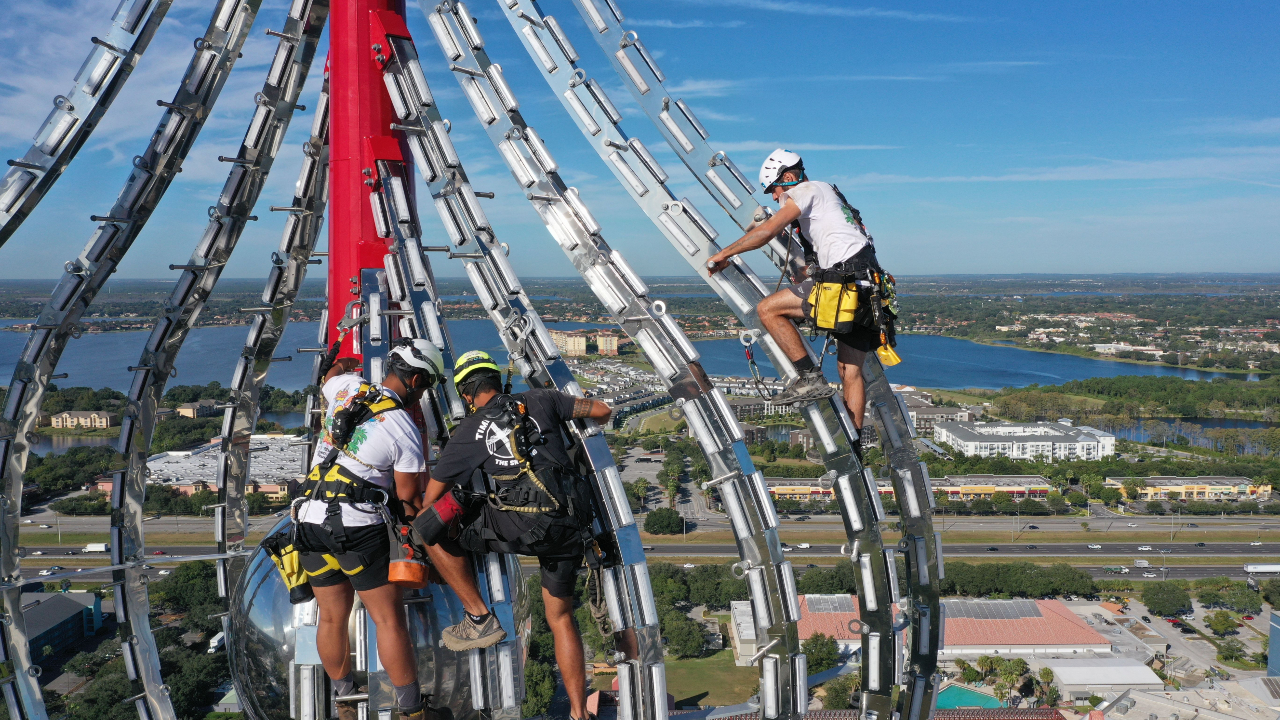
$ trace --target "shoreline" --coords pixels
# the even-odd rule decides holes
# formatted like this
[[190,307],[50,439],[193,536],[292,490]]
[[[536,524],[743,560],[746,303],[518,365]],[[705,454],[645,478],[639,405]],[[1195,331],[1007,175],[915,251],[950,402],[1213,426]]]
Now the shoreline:
[[1050,349],[1029,347],[992,340],[963,338],[925,333],[901,333],[901,335],[911,335],[919,337],[940,337],[969,342],[980,345],[1057,355],[1077,357],[1088,360],[1123,363],[1149,367],[1161,367],[1174,369],[1234,375],[1249,375],[1254,374],[1270,378],[1274,373],[1265,370],[1255,369],[1248,369],[1244,370],[1219,368],[1203,368],[1192,366],[1181,366],[1169,365],[1159,361],[1146,361],[1097,355],[1093,356],[1058,351]]

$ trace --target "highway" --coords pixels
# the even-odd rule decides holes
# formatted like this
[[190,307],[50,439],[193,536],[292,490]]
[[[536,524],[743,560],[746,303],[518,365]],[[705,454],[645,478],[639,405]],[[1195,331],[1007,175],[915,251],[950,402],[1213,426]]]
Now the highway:
[[[1211,557],[1235,555],[1250,556],[1280,556],[1280,543],[1265,543],[1260,546],[1252,546],[1248,543],[1206,543],[1204,548],[1192,543],[1104,543],[1100,549],[1088,549],[1086,543],[1037,544],[1031,543],[1007,544],[944,544],[945,557],[982,556],[1001,557],[1008,556],[1021,558],[1078,556],[1092,554],[1108,558],[1118,555],[1131,555],[1137,558],[1148,558],[1157,566],[1162,555],[1158,550],[1165,550],[1168,557]],[[713,556],[724,555],[737,555],[736,546],[732,544],[669,543],[652,545],[646,552],[651,555]],[[840,546],[832,544],[815,544],[808,548],[799,548],[792,542],[790,552],[805,555],[840,555]],[[1140,551],[1138,547],[1152,547],[1151,551]],[[991,552],[991,547],[1000,548]]]

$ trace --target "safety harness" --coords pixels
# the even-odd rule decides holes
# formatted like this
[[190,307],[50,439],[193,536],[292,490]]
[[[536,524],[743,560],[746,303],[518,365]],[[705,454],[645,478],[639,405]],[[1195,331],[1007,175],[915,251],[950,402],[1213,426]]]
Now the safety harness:
[[894,321],[898,313],[895,279],[880,266],[875,254],[872,236],[868,232],[858,209],[851,205],[836,185],[832,184],[832,188],[840,202],[847,220],[856,226],[869,241],[868,245],[853,256],[830,268],[817,267],[817,255],[811,240],[803,233],[799,220],[792,221],[791,227],[802,248],[813,284],[807,299],[809,310],[807,318],[818,331],[837,335],[854,331],[859,326],[879,329],[881,345],[876,351],[884,365],[892,365],[902,361],[892,349],[896,344]]
[[346,406],[336,411],[331,418],[325,438],[331,447],[327,455],[314,467],[295,493],[295,502],[302,500],[327,500],[326,516],[323,525],[339,545],[345,546],[347,538],[346,528],[342,521],[342,504],[370,504],[388,505],[394,497],[385,489],[360,477],[337,461],[342,454],[371,469],[381,470],[361,461],[348,447],[360,426],[385,412],[404,409],[400,401],[371,384],[362,382]]
[[485,539],[507,552],[529,555],[532,547],[545,537],[553,525],[569,525],[577,530],[585,543],[592,542],[591,523],[594,515],[590,498],[582,493],[584,484],[568,469],[556,462],[535,471],[529,459],[535,446],[547,443],[529,416],[525,404],[504,393],[493,398],[478,412],[499,431],[517,465],[513,473],[485,475],[485,500],[495,510],[519,513],[531,522],[529,529],[517,538],[504,540],[487,528]]

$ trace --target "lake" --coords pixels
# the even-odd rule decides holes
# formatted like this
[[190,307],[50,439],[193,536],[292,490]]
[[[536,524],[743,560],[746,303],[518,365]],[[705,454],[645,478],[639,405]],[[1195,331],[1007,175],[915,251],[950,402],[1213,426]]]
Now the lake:
[[[1194,369],[1142,365],[985,345],[959,339],[926,335],[900,335],[897,350],[905,361],[885,371],[892,382],[924,387],[948,389],[1022,387],[1032,384],[1051,385],[1073,380],[1124,375],[1175,375],[1196,381],[1226,375]],[[148,331],[87,334],[70,342],[57,370],[70,376],[55,383],[65,386],[111,387],[127,393],[134,375],[125,369],[138,363]],[[178,374],[169,384],[202,385],[215,381],[229,385],[233,364],[243,347],[248,327],[202,327],[191,332],[178,359]],[[293,361],[274,363],[267,382],[287,391],[303,389],[309,381],[312,355],[297,355],[296,348],[316,346],[317,322],[288,324],[277,356],[293,355]],[[508,357],[493,324],[486,320],[457,320],[447,323],[458,352],[476,349],[488,351],[504,367]],[[742,346],[735,338],[696,342],[704,367],[710,374],[747,376],[749,371]],[[25,333],[0,331],[0,382],[7,382],[28,337]],[[44,439],[34,449],[38,454],[61,453],[74,446],[115,444],[115,439],[57,437]],[[262,417],[290,428],[301,425],[302,413],[264,413]],[[547,323],[550,328],[569,330],[609,326],[586,323]],[[775,375],[763,352],[754,353],[764,375]],[[827,357],[823,367],[828,377],[835,381],[835,358]],[[1209,428],[1214,422],[1245,423],[1249,421],[1216,421],[1192,420]],[[771,438],[785,440],[782,427],[770,433]],[[1,327],[30,320],[0,320]],[[1232,425],[1255,428],[1259,424]]]
[[[1073,380],[1124,375],[1175,375],[1196,381],[1228,375],[1194,369],[1129,363],[979,344],[954,338],[926,335],[900,335],[897,350],[905,361],[885,371],[891,382],[942,389],[1021,387],[1032,384],[1051,385]],[[70,343],[57,370],[70,376],[54,382],[66,386],[110,387],[127,392],[134,375],[125,369],[138,363],[147,331],[88,334]],[[206,384],[214,380],[227,385],[231,377],[233,364],[244,345],[248,326],[199,328],[191,332],[177,361],[178,373],[169,384]],[[312,355],[297,355],[296,348],[316,346],[317,322],[287,324],[277,356],[293,355],[293,361],[274,363],[267,383],[290,391],[304,388],[308,382]],[[506,355],[493,324],[486,320],[455,320],[447,324],[458,352],[475,349],[487,350],[505,367]],[[696,342],[705,369],[711,374],[747,376],[750,372],[741,345],[735,338]],[[28,337],[23,332],[0,332],[0,377],[9,377]],[[551,328],[570,330],[605,326],[583,323],[548,323]],[[763,352],[754,353],[765,375],[775,374]],[[828,357],[823,365],[828,378],[836,379],[834,358]]]

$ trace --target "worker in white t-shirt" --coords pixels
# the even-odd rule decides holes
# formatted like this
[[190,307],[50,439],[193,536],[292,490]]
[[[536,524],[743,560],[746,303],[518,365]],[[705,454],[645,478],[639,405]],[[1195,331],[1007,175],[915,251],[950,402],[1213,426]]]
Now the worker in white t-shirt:
[[[379,658],[391,681],[400,720],[424,720],[426,712],[404,611],[402,588],[388,580],[392,546],[383,513],[398,514],[404,522],[417,515],[429,477],[422,433],[406,409],[419,403],[424,393],[443,379],[444,361],[438,349],[427,339],[398,339],[387,355],[387,374],[381,383],[370,383],[354,372],[360,361],[350,357],[331,360],[321,388],[326,408],[323,435],[312,458],[312,471],[300,489],[294,539],[301,553],[301,562],[319,607],[317,651],[333,686],[339,720],[357,720],[356,681],[350,660],[349,618],[356,593],[377,628]],[[458,592],[465,607],[481,613],[485,607],[472,582],[470,593]]]
[[[728,266],[731,257],[760,248],[792,225],[813,254],[805,259],[823,271],[849,272],[877,268],[873,243],[858,214],[831,184],[807,179],[800,155],[780,148],[769,155],[760,171],[760,184],[781,207],[765,221],[748,228],[748,233],[709,259],[709,271],[714,274]],[[795,367],[799,375],[770,401],[777,405],[813,402],[835,394],[819,367],[815,366],[793,321],[802,321],[811,311],[809,299],[815,281],[811,278],[766,297],[756,309],[762,323]],[[880,329],[873,324],[856,324],[851,332],[836,333],[838,370],[841,378],[845,403],[859,430],[863,422],[865,393],[861,369],[866,353],[881,346]]]

